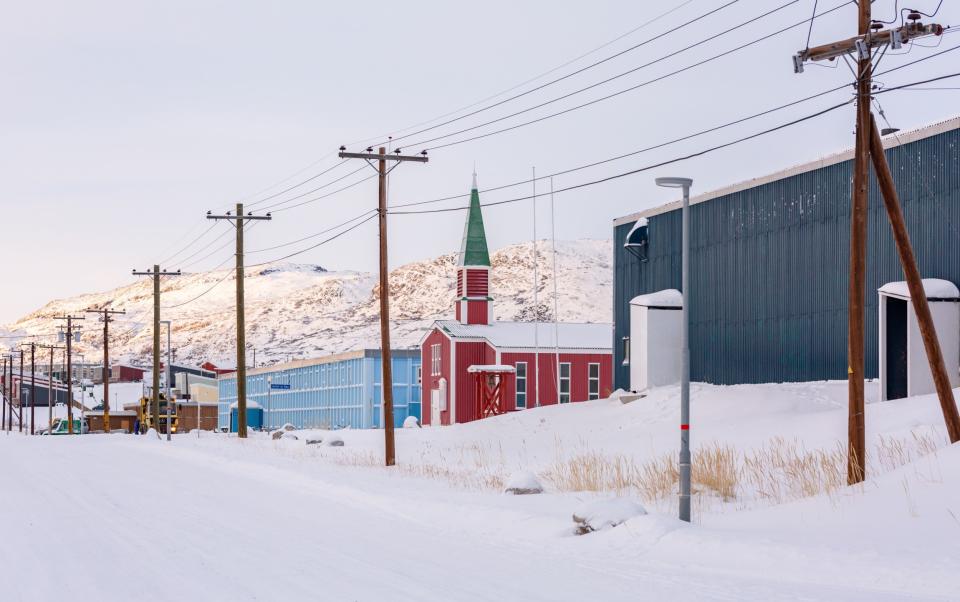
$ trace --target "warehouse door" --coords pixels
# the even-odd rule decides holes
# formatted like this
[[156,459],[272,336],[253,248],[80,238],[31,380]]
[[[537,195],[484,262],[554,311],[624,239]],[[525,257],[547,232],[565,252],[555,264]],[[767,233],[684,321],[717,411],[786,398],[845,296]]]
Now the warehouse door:
[[440,389],[431,389],[431,399],[430,426],[438,426],[440,423]]
[[890,400],[904,398],[908,396],[907,328],[907,300],[890,297],[886,297],[886,349],[887,385],[886,398]]

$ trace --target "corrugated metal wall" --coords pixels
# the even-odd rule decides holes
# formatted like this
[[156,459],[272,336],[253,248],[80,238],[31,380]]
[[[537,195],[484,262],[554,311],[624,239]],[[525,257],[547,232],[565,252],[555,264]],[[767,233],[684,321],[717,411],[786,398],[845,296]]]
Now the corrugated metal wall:
[[[698,381],[722,384],[846,379],[846,328],[851,176],[850,160],[698,203],[691,207],[691,378]],[[953,130],[887,150],[922,276],[960,281],[960,130]],[[649,217],[649,262],[641,262],[622,247],[632,223],[614,227],[614,247],[615,387],[628,388],[630,367],[624,366],[622,338],[629,335],[629,300],[635,296],[667,288],[680,288],[680,210]],[[878,376],[878,314],[876,289],[888,282],[904,279],[875,179],[871,172],[869,197],[866,332],[866,375]]]

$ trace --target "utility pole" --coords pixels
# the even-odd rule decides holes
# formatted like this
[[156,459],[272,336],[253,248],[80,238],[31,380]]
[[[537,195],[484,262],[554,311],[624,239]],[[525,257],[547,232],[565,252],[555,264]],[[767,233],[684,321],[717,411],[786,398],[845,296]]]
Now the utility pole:
[[207,211],[207,219],[231,221],[236,231],[236,337],[237,361],[238,425],[238,438],[247,438],[246,372],[245,351],[246,350],[245,335],[244,273],[244,261],[243,234],[245,222],[259,220],[272,220],[270,212],[258,217],[250,213],[243,215],[243,203],[236,203],[236,215],[231,215],[229,211],[222,215],[213,215],[211,211]]
[[[35,369],[35,358],[36,342],[29,342],[30,350],[31,384],[29,391],[30,409],[30,434],[35,435],[35,429],[34,425],[35,421],[36,392]],[[20,379],[22,392],[24,379],[22,368],[23,352],[21,348],[21,372]],[[20,413],[22,418],[23,412],[22,406]]]
[[5,429],[6,425],[6,418],[7,406],[9,402],[9,397],[7,391],[7,358],[3,357],[3,363],[2,380],[0,380],[0,391],[3,397],[2,414],[0,414],[0,429]]
[[[395,465],[395,448],[393,406],[392,375],[389,314],[389,287],[387,221],[387,175],[402,162],[409,161],[423,163],[428,161],[426,150],[422,151],[420,155],[402,155],[399,148],[391,155],[387,155],[385,147],[379,147],[378,153],[374,154],[372,147],[368,147],[365,153],[348,153],[345,146],[340,146],[339,158],[363,159],[378,173],[379,255],[380,317],[383,411],[383,422],[385,442],[385,466]],[[389,171],[386,167],[387,161],[395,161]],[[373,161],[377,162],[375,167]]]
[[52,429],[53,419],[52,413],[55,402],[55,398],[53,384],[54,356],[54,351],[57,349],[64,349],[53,345],[37,345],[42,349],[50,349],[50,356],[48,378],[48,434],[51,427]]
[[24,353],[22,347],[19,351],[20,356],[19,369],[18,375],[19,379],[17,400],[18,410],[18,428],[19,432],[23,432],[23,413],[24,415],[23,407],[24,361]]
[[152,382],[153,387],[152,394],[151,408],[152,422],[156,428],[159,424],[159,381],[160,359],[160,276],[181,276],[179,268],[176,272],[161,270],[159,265],[154,265],[152,271],[140,271],[132,270],[132,276],[149,276],[153,278],[154,307],[153,324],[153,359]]
[[[79,341],[79,330],[74,331],[73,321],[78,320],[85,320],[85,317],[69,316],[54,317],[59,320],[66,320],[67,324],[65,338],[66,347],[65,351],[66,361],[67,397],[68,425],[68,434],[74,434],[73,419],[73,405],[74,401],[73,396],[72,361],[72,344],[75,336]],[[82,422],[80,428],[82,434]],[[60,335],[63,336],[62,330]]]
[[800,51],[793,57],[795,73],[803,72],[803,62],[844,59],[852,53],[857,56],[856,83],[857,115],[851,210],[850,273],[848,312],[848,445],[847,484],[859,483],[865,479],[864,360],[864,322],[869,163],[872,158],[897,249],[919,325],[927,357],[950,438],[955,443],[960,440],[960,421],[939,343],[896,191],[870,105],[874,50],[890,48],[895,50],[913,39],[931,35],[942,35],[943,27],[936,24],[925,25],[920,22],[920,14],[912,10],[908,16],[909,24],[883,31],[883,23],[871,20],[871,3],[861,0],[858,4],[858,33],[856,37]]
[[110,408],[109,387],[110,375],[109,352],[109,324],[112,320],[111,315],[116,314],[126,314],[125,310],[111,310],[107,308],[100,309],[86,309],[86,313],[93,313],[102,314],[101,319],[103,323],[103,372],[102,377],[104,389],[103,392],[103,411],[104,429],[105,433],[111,433],[110,420]]
[[171,344],[171,337],[172,321],[168,320],[161,321],[167,327],[167,357],[165,375],[166,420],[165,428],[167,441],[171,441],[171,407],[172,403],[171,396],[171,379],[172,375]]

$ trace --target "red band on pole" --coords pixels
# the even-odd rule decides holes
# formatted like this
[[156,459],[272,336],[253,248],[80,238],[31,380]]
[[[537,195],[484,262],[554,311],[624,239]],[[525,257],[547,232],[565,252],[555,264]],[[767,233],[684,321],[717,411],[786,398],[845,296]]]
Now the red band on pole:
[[689,430],[689,424],[681,424],[680,427],[681,430]]

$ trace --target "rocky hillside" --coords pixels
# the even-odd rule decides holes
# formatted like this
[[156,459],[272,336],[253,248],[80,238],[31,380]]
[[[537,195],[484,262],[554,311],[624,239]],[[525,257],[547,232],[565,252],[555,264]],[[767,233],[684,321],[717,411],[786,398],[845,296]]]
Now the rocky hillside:
[[[245,275],[247,342],[256,349],[258,363],[339,352],[378,344],[379,288],[374,274],[346,271],[328,271],[316,265],[278,264],[249,270]],[[173,320],[173,343],[178,361],[197,363],[207,360],[226,366],[234,365],[234,271],[220,270],[162,280],[162,318]],[[54,301],[0,330],[0,334],[53,334],[58,326],[51,317],[68,313],[79,314],[86,308],[108,305],[128,311],[111,325],[111,347],[114,358],[145,363],[151,350],[152,286],[148,278],[131,284],[108,291]],[[456,254],[447,254],[434,259],[401,266],[390,273],[394,347],[415,346],[432,320],[453,318]],[[559,318],[565,321],[603,322],[611,320],[611,253],[609,241],[582,240],[557,243],[558,300]],[[531,243],[509,246],[492,254],[494,313],[501,320],[553,319],[553,259],[548,240],[538,244],[538,307],[533,304],[533,260]],[[99,357],[103,326],[89,313],[77,351],[90,357]],[[16,339],[4,339],[9,344],[16,344]]]

